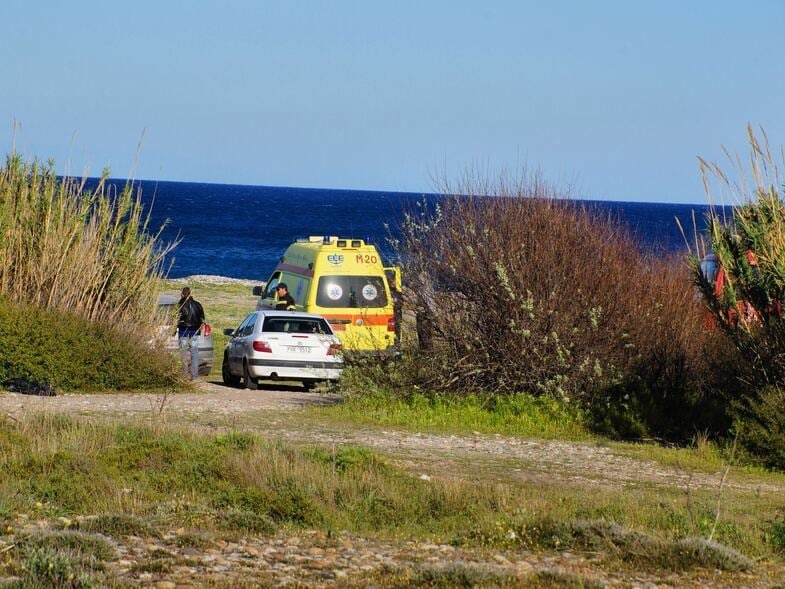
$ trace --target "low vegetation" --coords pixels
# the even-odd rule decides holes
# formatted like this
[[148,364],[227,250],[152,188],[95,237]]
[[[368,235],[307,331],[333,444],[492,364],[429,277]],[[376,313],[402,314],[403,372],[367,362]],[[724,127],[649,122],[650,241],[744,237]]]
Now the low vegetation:
[[[679,572],[694,568],[739,571],[754,569],[753,559],[772,559],[782,549],[782,522],[777,520],[777,505],[764,495],[742,490],[729,491],[720,526],[715,525],[715,493],[694,490],[688,497],[679,489],[609,489],[588,496],[580,486],[531,483],[504,485],[444,478],[427,480],[413,477],[378,454],[358,446],[295,448],[235,430],[209,436],[157,426],[96,424],[53,415],[35,415],[17,422],[7,419],[0,421],[0,466],[5,474],[0,484],[0,547],[6,547],[0,573],[30,580],[49,574],[83,586],[105,579],[106,565],[118,557],[108,538],[169,536],[178,528],[177,544],[202,547],[243,535],[268,536],[317,528],[329,535],[340,530],[367,537],[421,539],[468,547],[547,552],[570,550],[601,554],[605,566]],[[23,524],[29,520],[51,523],[35,532]],[[704,540],[715,526],[715,541]]]

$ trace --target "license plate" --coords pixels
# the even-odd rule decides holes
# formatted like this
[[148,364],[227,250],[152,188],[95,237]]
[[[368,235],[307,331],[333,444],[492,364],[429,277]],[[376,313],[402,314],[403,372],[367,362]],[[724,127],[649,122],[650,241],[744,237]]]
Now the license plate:
[[289,352],[301,353],[307,353],[310,351],[310,347],[304,346],[287,346],[287,348]]

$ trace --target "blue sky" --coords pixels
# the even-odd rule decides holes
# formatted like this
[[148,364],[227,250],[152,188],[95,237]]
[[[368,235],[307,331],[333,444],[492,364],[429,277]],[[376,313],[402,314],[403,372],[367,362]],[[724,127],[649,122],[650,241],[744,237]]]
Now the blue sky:
[[586,198],[659,202],[705,202],[696,157],[722,161],[721,147],[746,154],[746,124],[765,129],[773,145],[785,144],[785,0],[532,1],[381,1],[141,0],[120,3],[94,0],[5,2],[0,9],[3,67],[0,76],[0,148],[55,161],[61,173],[98,175],[108,165],[114,176],[148,179],[425,192],[438,187],[438,179],[454,180],[471,167],[493,177],[501,170],[540,169],[547,180]]

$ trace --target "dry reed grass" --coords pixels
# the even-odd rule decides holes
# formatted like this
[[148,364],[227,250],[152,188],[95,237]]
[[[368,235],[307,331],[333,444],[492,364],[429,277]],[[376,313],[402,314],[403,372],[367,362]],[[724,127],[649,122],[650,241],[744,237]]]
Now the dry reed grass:
[[52,163],[26,162],[17,154],[11,153],[0,171],[0,293],[15,301],[32,303],[43,308],[70,310],[90,320],[130,326],[140,322],[149,323],[159,282],[164,273],[164,257],[175,244],[160,244],[160,232],[149,234],[149,215],[144,212],[139,193],[130,181],[119,192],[109,183],[106,171],[94,188],[87,190],[86,179],[58,178]]

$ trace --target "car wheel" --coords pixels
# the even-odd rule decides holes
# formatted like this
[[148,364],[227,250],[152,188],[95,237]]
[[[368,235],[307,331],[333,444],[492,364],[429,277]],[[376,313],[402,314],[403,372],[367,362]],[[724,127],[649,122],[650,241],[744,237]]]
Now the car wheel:
[[258,389],[258,381],[250,376],[248,364],[247,360],[244,360],[243,367],[243,376],[244,384],[246,389],[254,390]]
[[303,387],[305,391],[310,391],[314,389],[318,383],[318,381],[312,380],[308,381],[303,381]]
[[236,376],[231,374],[229,365],[228,356],[224,355],[222,366],[222,378],[225,385],[234,387],[239,386],[240,378]]

